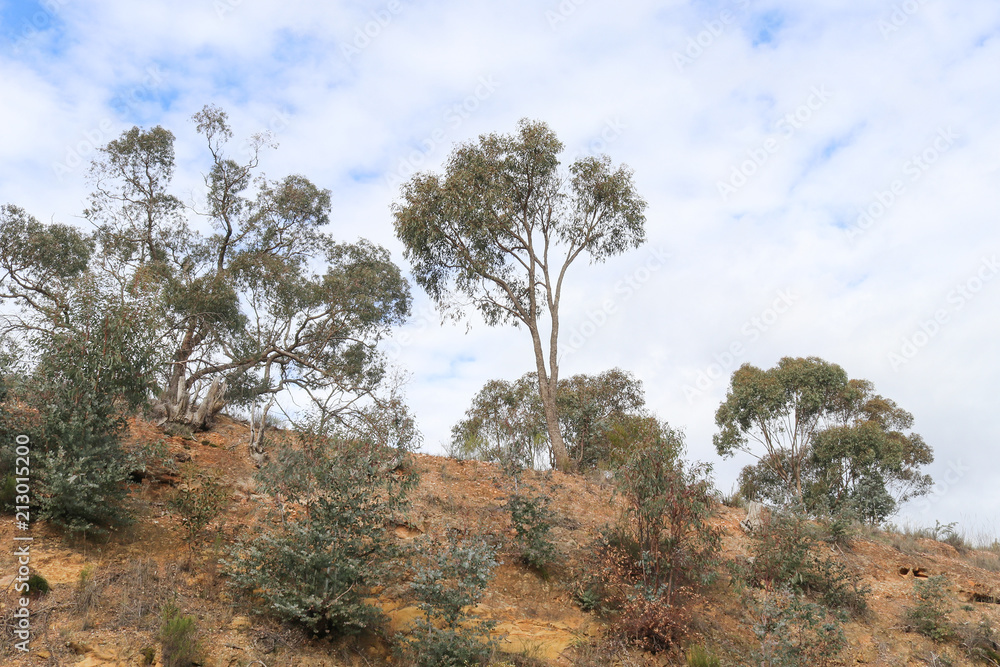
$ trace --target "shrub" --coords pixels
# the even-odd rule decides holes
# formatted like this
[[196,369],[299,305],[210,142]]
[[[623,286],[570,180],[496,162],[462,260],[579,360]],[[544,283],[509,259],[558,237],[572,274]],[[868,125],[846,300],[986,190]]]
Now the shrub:
[[714,655],[701,645],[695,645],[689,648],[686,657],[686,663],[688,667],[721,667],[720,659]]
[[943,642],[950,638],[953,632],[949,618],[950,610],[946,600],[946,588],[948,584],[947,578],[941,574],[929,578],[925,581],[917,580],[914,585],[914,592],[917,598],[917,604],[905,611],[907,623],[917,632],[937,642]]
[[989,618],[984,614],[976,624],[966,622],[956,628],[956,632],[960,647],[970,659],[993,665],[1000,664],[1000,646],[997,634]]
[[31,436],[38,468],[40,516],[72,532],[104,533],[108,527],[130,522],[126,507],[127,484],[131,471],[141,466],[121,445],[121,438],[128,425],[124,413],[143,404],[150,389],[151,369],[155,353],[135,308],[98,296],[96,285],[82,285],[71,306],[73,327],[40,335],[32,342],[40,358],[28,387],[22,387],[24,401],[38,411],[38,422]]
[[485,664],[497,645],[488,635],[495,625],[494,621],[483,621],[469,615],[465,609],[479,602],[497,564],[497,549],[480,541],[460,543],[451,531],[446,545],[432,552],[425,549],[423,556],[425,563],[418,571],[411,586],[426,617],[418,620],[406,646],[420,667],[456,667],[464,665]]
[[667,604],[671,604],[674,591],[685,584],[707,583],[713,575],[722,533],[710,525],[709,520],[713,513],[714,502],[709,474],[712,468],[704,463],[688,467],[681,458],[683,445],[680,434],[665,428],[661,438],[634,453],[616,475],[617,489],[624,499],[625,509],[613,539],[631,556],[644,588],[664,597]]
[[50,592],[51,588],[47,580],[40,574],[36,572],[32,572],[28,578],[27,582],[28,586],[28,590],[31,595],[36,595],[40,596],[45,595]]
[[870,587],[861,584],[859,576],[837,561],[819,556],[820,539],[816,528],[803,516],[794,512],[771,512],[759,530],[755,531],[751,548],[753,559],[742,576],[744,581],[754,586],[779,589],[787,587],[794,592],[812,596],[833,609],[847,610],[859,617],[867,611],[867,603]]
[[190,667],[197,664],[201,650],[197,635],[196,620],[193,616],[182,615],[174,604],[169,604],[164,607],[163,618],[163,624],[160,631],[160,639],[162,647],[162,661],[163,667]]
[[16,482],[15,477],[12,473],[8,473],[0,477],[0,513],[9,514],[14,514],[15,499],[16,493]]
[[407,504],[406,493],[416,481],[410,466],[399,469],[398,462],[405,452],[368,442],[343,440],[315,432],[302,432],[296,445],[281,446],[257,474],[261,487],[275,497],[269,515],[257,533],[236,543],[224,563],[233,584],[260,598],[275,615],[300,623],[317,635],[357,633],[383,621],[381,611],[368,601],[374,587],[383,583],[391,565],[400,552],[391,530],[391,523]]
[[178,511],[187,530],[187,541],[191,546],[198,536],[223,510],[229,499],[228,489],[211,476],[201,476],[201,480],[187,479],[187,490],[179,491],[177,495],[171,502],[172,506]]
[[780,590],[766,589],[756,598],[751,595],[748,600],[748,606],[754,618],[753,631],[759,642],[759,648],[753,664],[763,667],[799,667],[803,665],[828,665],[847,645],[840,620],[821,605],[807,601],[787,588]]
[[608,531],[598,550],[595,564],[600,582],[590,588],[588,604],[617,611],[616,625],[623,635],[648,650],[658,651],[674,646],[683,634],[687,621],[683,605],[694,597],[696,586],[710,583],[715,573],[721,533],[709,523],[715,503],[706,465],[687,466],[680,457],[683,446],[680,434],[662,426],[658,437],[633,451],[615,477],[618,492],[624,499],[623,512],[617,525]]
[[522,561],[547,576],[547,568],[556,558],[556,550],[549,534],[552,526],[553,514],[549,507],[550,501],[547,497],[515,494],[508,499],[506,506],[511,515],[511,520],[516,532],[518,547]]

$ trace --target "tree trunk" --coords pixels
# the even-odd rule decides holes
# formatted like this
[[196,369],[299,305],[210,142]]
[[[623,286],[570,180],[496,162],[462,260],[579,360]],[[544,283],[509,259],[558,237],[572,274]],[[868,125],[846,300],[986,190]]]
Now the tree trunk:
[[556,403],[556,384],[549,376],[546,370],[540,340],[537,333],[537,329],[532,329],[531,333],[535,344],[536,362],[540,396],[543,406],[550,443],[555,461],[555,468],[568,473],[571,469],[571,461],[561,434]]
[[272,398],[262,410],[258,421],[252,410],[250,424],[251,428],[250,441],[248,445],[248,449],[251,457],[257,467],[261,467],[265,463],[267,456],[264,446],[264,438],[266,430],[266,418],[268,413],[274,402]]
[[186,415],[185,421],[196,430],[207,430],[211,425],[215,417],[226,405],[225,396],[226,382],[217,377],[213,381],[204,399]]

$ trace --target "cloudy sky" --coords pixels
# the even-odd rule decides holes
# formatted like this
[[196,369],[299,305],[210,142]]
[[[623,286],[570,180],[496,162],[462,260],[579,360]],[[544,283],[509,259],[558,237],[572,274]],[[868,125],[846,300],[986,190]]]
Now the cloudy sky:
[[[228,110],[238,138],[269,129],[281,145],[261,162],[269,177],[299,172],[334,193],[332,232],[345,241],[365,237],[384,245],[405,265],[389,212],[400,182],[415,171],[439,169],[453,145],[487,132],[511,132],[523,116],[548,122],[567,146],[566,157],[603,152],[633,168],[640,193],[648,200],[648,245],[601,265],[575,265],[565,294],[562,375],[622,367],[643,380],[651,409],[686,433],[691,456],[715,463],[718,486],[728,491],[745,459],[720,461],[711,446],[715,414],[732,371],[745,361],[770,368],[783,356],[818,356],[840,364],[915,415],[915,427],[935,449],[935,494],[906,508],[898,519],[919,525],[958,520],[969,533],[1000,532],[998,355],[1000,130],[1000,6],[993,0],[822,0],[622,1],[574,0],[305,2],[245,0],[44,0],[1,0],[0,10],[0,203],[17,203],[41,219],[84,224],[85,171],[94,150],[133,125],[169,127],[177,136],[178,192],[197,201],[209,156],[189,117],[208,102]],[[526,331],[443,323],[416,287],[414,316],[387,351],[413,377],[407,390],[430,452],[438,452],[477,389],[489,378],[514,379],[533,367]]]

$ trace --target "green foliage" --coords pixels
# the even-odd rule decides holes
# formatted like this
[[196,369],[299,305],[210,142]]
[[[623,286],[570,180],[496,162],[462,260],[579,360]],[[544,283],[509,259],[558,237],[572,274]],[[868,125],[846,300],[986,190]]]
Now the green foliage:
[[479,602],[496,566],[497,549],[481,541],[460,542],[454,532],[450,532],[445,547],[435,546],[423,551],[424,564],[416,573],[411,588],[425,617],[418,620],[405,645],[419,667],[454,667],[486,664],[497,643],[488,635],[495,625],[494,621],[483,621],[469,615],[465,610]]
[[162,662],[164,667],[191,667],[200,663],[199,658],[202,650],[198,638],[198,632],[196,626],[196,619],[192,616],[181,614],[178,608],[172,603],[165,605],[163,612],[163,623],[160,630],[160,640],[162,648]]
[[516,532],[519,552],[523,562],[545,575],[548,567],[557,557],[556,549],[549,534],[554,516],[549,506],[551,500],[544,496],[533,496],[521,494],[514,494],[507,499],[506,507],[511,515],[511,520]]
[[144,327],[144,313],[137,305],[108,302],[95,284],[76,294],[73,306],[74,323],[70,330],[59,330],[35,341],[41,358],[34,374],[34,392],[25,399],[38,410],[40,424],[32,440],[40,465],[38,472],[41,517],[75,532],[103,532],[106,527],[129,521],[124,504],[130,472],[141,465],[121,447],[121,438],[127,426],[123,411],[135,409],[146,400],[154,354]]
[[957,640],[961,649],[969,659],[992,665],[1000,664],[1000,638],[988,616],[983,615],[976,623],[966,622],[955,628]]
[[13,473],[5,473],[0,480],[0,513],[7,514],[14,514],[14,510],[16,491],[16,481]]
[[688,667],[721,667],[721,662],[719,658],[715,656],[706,648],[700,645],[694,645],[689,648],[686,657],[686,663]]
[[622,637],[654,652],[672,647],[680,640],[689,621],[686,606],[697,596],[696,587],[709,584],[714,579],[721,543],[721,532],[709,523],[715,508],[714,493],[709,479],[710,467],[704,464],[688,465],[682,460],[683,444],[680,434],[662,424],[657,438],[634,451],[616,475],[617,492],[622,496],[623,512],[617,525],[609,530],[596,551],[591,573],[578,592],[578,600],[592,609],[615,611],[614,625]]
[[198,480],[189,478],[187,482],[187,490],[179,491],[171,503],[180,515],[181,520],[187,530],[187,541],[192,545],[199,535],[225,508],[229,500],[228,488],[217,481],[214,477],[203,475]]
[[860,583],[860,577],[838,561],[822,556],[822,539],[818,528],[801,515],[793,512],[772,512],[760,528],[754,532],[751,550],[753,559],[739,576],[747,583],[767,589],[788,589],[797,594],[809,595],[831,609],[848,611],[857,616],[867,613],[870,588]]
[[740,478],[742,494],[749,500],[767,501],[779,506],[801,502],[812,514],[853,512],[859,519],[876,526],[897,510],[898,503],[929,492],[932,480],[918,470],[933,460],[931,450],[918,434],[906,432],[912,427],[913,417],[890,400],[876,394],[870,381],[849,379],[843,368],[814,357],[794,359],[785,357],[774,368],[764,371],[747,364],[734,373],[728,394],[715,416],[720,432],[713,438],[719,455],[727,457],[740,450],[758,457],[758,464],[744,468]]
[[513,383],[501,380],[490,380],[476,395],[463,420],[452,428],[452,449],[462,455],[499,463],[509,473],[526,468],[537,468],[549,462],[544,413],[539,396],[536,374],[530,372]]
[[748,606],[754,620],[753,631],[759,643],[759,649],[754,656],[754,664],[763,667],[802,667],[831,664],[847,644],[840,620],[829,612],[824,606],[809,602],[787,589],[767,589],[759,596],[749,598]]
[[[638,443],[645,443],[656,437],[659,424],[646,413],[642,383],[622,369],[612,369],[598,375],[579,374],[559,381],[556,403],[560,428],[570,456],[578,469],[588,469],[603,465],[619,466]],[[492,380],[478,392],[465,416],[452,430],[452,450],[459,454],[500,463],[507,469],[538,468],[547,463],[552,464],[546,430],[546,415],[538,393],[537,373],[527,373],[516,381]]]
[[681,458],[684,446],[681,434],[664,425],[660,439],[633,453],[616,475],[617,489],[624,501],[624,513],[615,534],[615,542],[630,555],[639,573],[643,588],[655,597],[663,597],[670,606],[675,589],[683,585],[707,583],[711,579],[721,543],[721,532],[709,524],[715,505],[710,478],[710,466],[704,464],[688,465]]
[[27,582],[29,592],[33,595],[46,595],[51,589],[49,583],[42,575],[34,571],[28,578]]
[[279,448],[273,459],[258,471],[260,486],[274,497],[269,518],[258,532],[237,543],[224,563],[233,583],[259,597],[273,614],[300,623],[317,635],[353,634],[382,622],[382,613],[367,600],[375,586],[382,584],[399,551],[390,529],[392,522],[407,505],[406,493],[416,481],[411,469],[398,465],[407,452],[368,441],[346,440],[317,432],[302,432],[297,443]]
[[547,309],[550,322],[558,322],[563,282],[569,266],[584,253],[597,262],[639,246],[645,240],[645,201],[636,193],[631,170],[624,166],[614,170],[608,157],[582,157],[569,166],[569,174],[560,171],[559,155],[565,148],[547,124],[522,119],[515,135],[482,135],[477,142],[460,145],[450,154],[444,175],[419,173],[402,186],[402,201],[393,206],[395,233],[405,247],[405,256],[411,263],[417,281],[440,307],[460,318],[470,301],[489,325],[524,324],[531,334],[541,401],[545,409],[545,422],[556,466],[565,470],[571,463],[560,432],[556,399],[558,392],[558,328],[544,336],[538,322]]
[[914,606],[907,608],[905,615],[907,622],[917,632],[937,642],[942,642],[952,638],[954,631],[949,617],[950,609],[947,599],[947,591],[948,579],[943,575],[937,575],[924,580],[916,580],[914,584],[914,593],[917,598],[917,602]]

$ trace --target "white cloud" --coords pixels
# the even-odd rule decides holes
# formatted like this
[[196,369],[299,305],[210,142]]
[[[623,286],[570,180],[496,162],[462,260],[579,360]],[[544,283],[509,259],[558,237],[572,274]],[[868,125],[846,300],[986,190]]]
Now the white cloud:
[[[62,3],[48,32],[18,42],[16,24],[0,54],[4,94],[0,102],[0,201],[21,204],[41,219],[75,220],[86,196],[85,167],[74,168],[61,179],[54,168],[110,122],[115,134],[137,122],[165,125],[178,135],[179,189],[196,190],[206,163],[203,145],[187,119],[206,102],[228,110],[239,138],[271,127],[281,145],[262,162],[269,176],[300,172],[335,192],[334,232],[347,239],[366,236],[403,255],[392,234],[388,177],[402,168],[439,169],[452,145],[486,132],[509,132],[522,116],[549,122],[573,154],[595,145],[609,122],[623,129],[602,145],[614,159],[632,166],[648,207],[649,247],[663,248],[672,259],[628,298],[567,362],[562,372],[598,371],[616,364],[642,376],[652,408],[687,432],[692,456],[717,461],[712,449],[713,415],[727,383],[717,380],[693,403],[682,390],[734,342],[747,343],[741,360],[768,367],[785,355],[818,355],[842,365],[915,414],[916,426],[938,453],[931,474],[946,476],[949,462],[966,461],[972,470],[935,497],[929,514],[915,519],[986,521],[1000,509],[1000,472],[990,459],[997,440],[995,382],[1000,366],[995,340],[1000,281],[989,283],[906,364],[894,370],[887,355],[947,301],[949,292],[1000,246],[996,222],[1000,91],[994,71],[1000,56],[1000,7],[988,0],[970,0],[957,7],[927,0],[904,3],[755,1],[602,3],[577,0],[547,2],[255,3],[237,0]],[[445,438],[476,390],[490,377],[516,377],[532,365],[525,331],[423,324],[398,358],[415,375],[409,392],[432,449]],[[575,267],[566,297],[565,322],[578,327],[648,255],[648,247],[602,265]],[[787,288],[799,296],[789,311],[750,342],[742,328]],[[959,137],[916,177],[906,163],[930,148],[943,127]],[[905,186],[860,235],[845,233],[897,180]],[[717,186],[763,149],[768,155],[725,202]],[[719,463],[720,485],[727,489],[740,463]],[[689,64],[677,65],[691,41],[701,45]],[[814,98],[817,88],[830,92],[820,104]],[[149,86],[150,67],[163,77]],[[482,95],[482,80],[497,82]],[[915,11],[892,16],[903,4]]]

